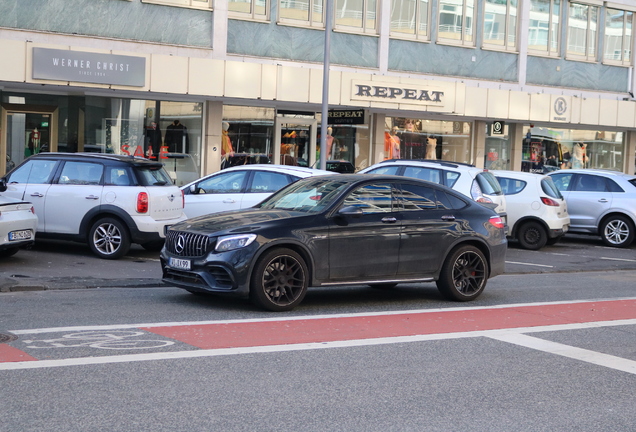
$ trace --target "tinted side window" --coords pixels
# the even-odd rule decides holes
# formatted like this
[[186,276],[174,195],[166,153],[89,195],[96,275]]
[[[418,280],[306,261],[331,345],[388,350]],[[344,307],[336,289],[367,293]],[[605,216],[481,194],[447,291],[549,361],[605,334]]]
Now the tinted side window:
[[364,214],[381,213],[392,212],[394,207],[392,189],[391,184],[371,184],[362,186],[349,193],[345,199],[343,205],[344,207],[353,206],[361,208]]
[[228,172],[211,177],[198,183],[199,192],[208,194],[219,193],[239,193],[243,188],[248,172],[246,171],[234,171],[232,172]]
[[152,166],[146,166],[142,167],[136,167],[135,170],[140,185],[145,186],[170,186],[174,184],[174,183],[165,170],[162,166],[158,167]]
[[454,209],[455,210],[461,209],[467,206],[467,203],[461,199],[453,195],[438,190],[437,193],[438,204],[440,208],[448,210]]
[[279,173],[264,171],[255,171],[253,177],[250,187],[247,192],[252,193],[272,193],[280,189],[290,183],[290,180],[287,175]]
[[551,179],[552,178],[555,185],[559,191],[567,191],[572,179],[573,175],[572,173],[566,173],[564,174],[559,174],[551,175]]
[[625,192],[625,190],[613,180],[608,178],[606,180],[609,191],[614,192],[621,192],[619,193]]
[[48,183],[50,180],[57,163],[56,161],[46,160],[32,160],[17,168],[12,172],[11,172],[7,179],[7,183],[18,183],[23,184],[27,183],[36,184],[41,184]]
[[505,195],[511,195],[516,194],[520,192],[525,188],[527,184],[525,181],[510,178],[500,177],[496,177],[500,185],[502,190]]
[[409,177],[416,178],[440,184],[442,183],[440,170],[430,168],[420,167],[406,167],[405,169],[404,176]]
[[436,209],[437,207],[437,198],[435,189],[419,185],[407,184],[402,184],[402,191],[400,195],[402,206],[405,211],[427,210]]
[[445,185],[452,188],[459,178],[460,174],[456,172],[448,171],[444,171],[444,175]]
[[132,177],[128,169],[121,167],[108,167],[105,174],[104,183],[108,185],[124,186],[128,186],[132,185]]
[[586,174],[583,174],[578,176],[573,187],[572,191],[598,192],[604,192],[607,190],[606,187],[605,178]]
[[386,167],[382,167],[376,168],[367,172],[369,174],[378,174],[393,175],[397,175],[397,173],[400,167],[398,166],[388,166]]

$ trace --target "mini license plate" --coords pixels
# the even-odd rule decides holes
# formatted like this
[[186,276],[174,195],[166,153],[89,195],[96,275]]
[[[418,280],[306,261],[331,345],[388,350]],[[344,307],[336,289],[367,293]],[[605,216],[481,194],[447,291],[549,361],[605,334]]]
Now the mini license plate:
[[18,231],[14,231],[9,233],[9,241],[28,240],[32,239],[32,230],[20,230]]
[[186,270],[190,270],[191,268],[191,264],[190,260],[174,258],[170,257],[169,260],[169,266],[176,269]]

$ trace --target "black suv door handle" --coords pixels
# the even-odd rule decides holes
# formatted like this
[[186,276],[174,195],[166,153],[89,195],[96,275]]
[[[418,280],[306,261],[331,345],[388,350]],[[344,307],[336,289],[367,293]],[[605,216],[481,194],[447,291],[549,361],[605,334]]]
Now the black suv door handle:
[[451,215],[445,215],[441,217],[442,220],[447,221],[455,221],[455,216]]
[[385,217],[384,219],[383,217],[381,221],[384,223],[394,223],[398,220],[394,217]]

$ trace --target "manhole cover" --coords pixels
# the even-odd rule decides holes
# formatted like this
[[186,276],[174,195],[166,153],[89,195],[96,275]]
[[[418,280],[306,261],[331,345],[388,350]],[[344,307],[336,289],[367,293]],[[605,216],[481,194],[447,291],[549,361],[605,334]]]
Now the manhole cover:
[[14,341],[18,339],[18,337],[14,335],[10,334],[6,334],[0,333],[0,343],[6,343]]

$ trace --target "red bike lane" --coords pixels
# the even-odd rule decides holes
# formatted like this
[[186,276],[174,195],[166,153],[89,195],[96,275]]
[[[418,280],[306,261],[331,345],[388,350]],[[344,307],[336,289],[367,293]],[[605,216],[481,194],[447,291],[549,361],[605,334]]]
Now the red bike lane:
[[[313,317],[309,316],[272,319],[198,323],[173,325],[169,323],[138,326],[134,328],[148,332],[204,350],[334,342],[339,341],[353,341],[428,335],[478,332],[482,331],[514,329],[605,322],[636,319],[636,299],[621,299],[547,304],[465,308],[426,310]],[[33,352],[25,352],[7,343],[0,343],[0,363],[13,362],[40,362]]]

